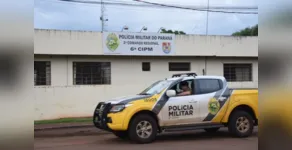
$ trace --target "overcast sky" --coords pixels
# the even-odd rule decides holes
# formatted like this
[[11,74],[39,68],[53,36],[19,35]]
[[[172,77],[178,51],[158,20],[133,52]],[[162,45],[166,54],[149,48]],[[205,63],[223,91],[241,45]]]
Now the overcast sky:
[[[206,12],[201,12],[189,10],[156,8],[146,7],[113,6],[106,6],[105,14],[109,20],[106,24],[105,30],[110,31],[120,31],[125,24],[129,27],[129,31],[134,32],[139,32],[144,25],[148,28],[148,32],[157,32],[161,26],[167,29],[181,30],[189,34],[205,34],[206,30]],[[70,30],[101,31],[101,23],[99,19],[101,13],[100,5],[94,4],[86,4],[63,2],[56,0],[35,0],[34,13],[34,22],[35,28],[47,29]],[[246,27],[252,26],[258,23],[258,15],[242,14],[233,14],[209,13],[209,29],[208,27],[209,34],[216,35],[229,35],[236,31],[237,31]],[[210,6],[257,6],[257,0],[210,0]],[[207,0],[179,0],[180,5],[199,6],[207,6]],[[178,0],[144,0],[147,1],[168,4],[178,4]],[[129,2],[132,0],[104,0],[107,1],[124,1]],[[241,10],[233,10],[237,12]]]

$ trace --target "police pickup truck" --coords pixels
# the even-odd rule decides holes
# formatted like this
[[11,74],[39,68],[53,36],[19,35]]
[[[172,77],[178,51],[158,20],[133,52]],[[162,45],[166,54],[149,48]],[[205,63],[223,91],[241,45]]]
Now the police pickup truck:
[[[203,129],[207,132],[215,132],[222,127],[228,127],[229,131],[233,136],[241,138],[251,136],[254,126],[258,125],[258,89],[232,89],[228,88],[226,78],[219,76],[198,76],[194,73],[183,73],[174,75],[170,78],[158,81],[154,83],[140,93],[132,96],[123,97],[99,103],[94,111],[93,120],[94,124],[97,128],[111,132],[120,138],[129,139],[137,143],[149,143],[155,141],[157,134],[164,132],[169,132],[191,130]],[[187,95],[179,95],[182,91],[181,82],[187,83],[191,92]]]

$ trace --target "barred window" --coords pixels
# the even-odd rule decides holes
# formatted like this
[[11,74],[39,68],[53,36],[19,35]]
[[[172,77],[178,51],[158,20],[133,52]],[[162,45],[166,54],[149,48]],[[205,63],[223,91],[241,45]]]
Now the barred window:
[[34,61],[34,85],[38,86],[47,85],[51,85],[51,63],[48,61]]
[[228,82],[235,82],[252,81],[252,64],[224,64],[224,76]]
[[111,84],[111,63],[109,62],[73,62],[73,80],[74,85],[94,85],[107,84]]
[[190,63],[188,62],[169,62],[169,71],[190,71],[191,70]]

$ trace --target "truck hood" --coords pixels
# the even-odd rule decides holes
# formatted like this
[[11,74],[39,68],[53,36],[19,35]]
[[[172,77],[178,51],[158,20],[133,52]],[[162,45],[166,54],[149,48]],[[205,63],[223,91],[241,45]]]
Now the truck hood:
[[133,101],[142,99],[152,97],[152,95],[129,95],[131,96],[127,96],[119,97],[115,98],[108,101],[106,101],[106,103],[117,104],[125,104]]

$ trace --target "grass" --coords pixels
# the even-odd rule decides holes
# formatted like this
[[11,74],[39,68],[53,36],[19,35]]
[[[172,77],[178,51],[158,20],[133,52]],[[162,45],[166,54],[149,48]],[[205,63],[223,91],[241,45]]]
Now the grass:
[[45,124],[49,124],[64,123],[81,123],[92,122],[92,118],[90,117],[86,117],[88,118],[66,118],[51,120],[46,120],[34,121],[35,126],[36,125]]

